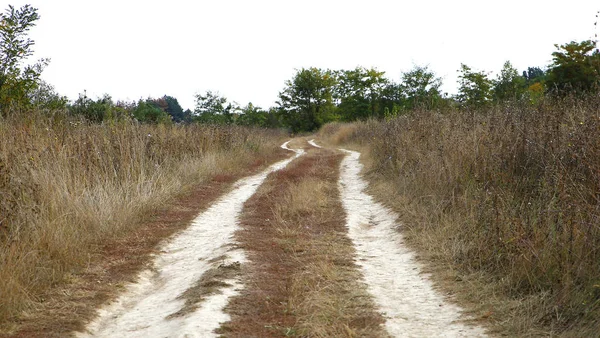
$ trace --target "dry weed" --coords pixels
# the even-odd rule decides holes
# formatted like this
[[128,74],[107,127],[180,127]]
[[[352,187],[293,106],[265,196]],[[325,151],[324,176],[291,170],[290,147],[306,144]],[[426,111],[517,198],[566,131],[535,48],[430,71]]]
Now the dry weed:
[[11,324],[29,308],[44,301],[43,294],[50,286],[68,282],[70,277],[78,274],[94,259],[98,248],[125,236],[135,230],[150,211],[161,208],[174,198],[188,191],[194,186],[218,175],[232,175],[273,157],[283,135],[266,131],[233,127],[142,125],[130,122],[100,125],[92,125],[79,121],[58,118],[52,119],[32,113],[31,116],[0,120],[0,328],[10,330]]
[[[355,123],[352,135],[344,135],[345,146],[359,147],[367,158],[368,178],[372,183],[372,192],[400,214],[407,238],[423,257],[432,261],[431,268],[444,284],[484,320],[494,325],[497,331],[513,335],[549,335],[582,336],[600,330],[600,286],[600,226],[600,133],[599,96],[542,101],[535,106],[515,103],[492,107],[484,111],[415,112],[389,121],[371,121]],[[322,138],[337,142],[336,132],[343,129],[337,126],[319,133]]]

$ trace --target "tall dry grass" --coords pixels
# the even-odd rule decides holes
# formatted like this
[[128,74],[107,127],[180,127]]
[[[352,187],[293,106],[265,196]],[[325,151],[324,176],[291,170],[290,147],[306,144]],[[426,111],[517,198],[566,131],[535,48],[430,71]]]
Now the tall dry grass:
[[361,147],[365,152],[369,179],[373,182],[374,192],[399,213],[413,245],[433,259],[445,263],[448,270],[458,270],[457,280],[471,279],[467,297],[480,304],[499,330],[512,335],[539,334],[562,334],[566,336],[585,336],[600,331],[600,202],[600,97],[595,96],[584,99],[569,98],[544,101],[537,105],[507,104],[477,111],[416,112],[387,121],[326,125],[320,132],[321,137],[336,143]]
[[277,132],[237,127],[142,125],[129,121],[100,125],[94,125],[61,117],[48,118],[34,112],[29,116],[0,120],[0,323],[9,323],[23,310],[36,301],[45,289],[83,268],[93,255],[96,248],[133,230],[148,211],[157,208],[197,184],[218,174],[235,174],[250,166],[257,160],[272,157],[283,135]]

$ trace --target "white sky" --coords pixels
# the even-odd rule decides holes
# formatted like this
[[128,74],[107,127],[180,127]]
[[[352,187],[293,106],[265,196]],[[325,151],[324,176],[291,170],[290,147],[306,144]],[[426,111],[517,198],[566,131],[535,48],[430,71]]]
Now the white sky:
[[40,19],[30,35],[35,41],[35,58],[48,57],[52,60],[42,77],[62,94],[74,99],[85,89],[91,98],[107,93],[115,99],[136,99],[169,95],[176,97],[184,108],[194,109],[194,93],[213,90],[243,105],[250,101],[264,108],[274,105],[278,93],[299,68],[312,66],[335,69],[352,69],[357,66],[374,67],[385,72],[388,78],[399,81],[401,72],[411,69],[414,64],[427,65],[444,80],[443,89],[451,94],[456,92],[457,71],[463,62],[476,70],[498,72],[507,59],[521,72],[529,66],[545,67],[549,62],[555,45],[593,38],[595,16],[600,7],[600,2],[587,0],[555,1],[522,0],[488,1],[436,1],[432,0],[396,1],[373,0],[365,1],[309,0],[298,1],[238,0],[204,1],[176,0],[164,1],[102,0],[51,0],[10,1],[2,0],[0,6],[3,11],[11,4],[17,7],[28,3],[39,9]]

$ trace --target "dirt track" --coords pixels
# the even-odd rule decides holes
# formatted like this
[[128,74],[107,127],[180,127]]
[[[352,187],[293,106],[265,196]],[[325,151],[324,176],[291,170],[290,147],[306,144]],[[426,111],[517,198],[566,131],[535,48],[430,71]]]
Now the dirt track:
[[[251,198],[271,173],[284,168],[305,152],[300,149],[289,159],[273,165],[260,174],[238,181],[232,191],[222,197],[194,220],[188,228],[164,244],[160,254],[156,256],[152,268],[143,272],[136,283],[127,286],[118,300],[99,310],[97,319],[88,325],[85,332],[76,334],[82,337],[201,337],[216,336],[215,330],[232,318],[225,310],[231,297],[245,297],[243,292],[251,281],[241,275],[246,271],[245,266],[266,264],[263,262],[249,261],[246,252],[239,247],[234,235],[239,228],[239,218],[246,201]],[[339,168],[339,193],[346,216],[346,234],[353,251],[346,254],[353,263],[343,265],[349,271],[355,271],[375,305],[374,309],[385,319],[381,330],[359,335],[379,336],[386,331],[390,336],[413,337],[433,336],[442,337],[474,337],[485,336],[483,329],[463,324],[459,308],[449,303],[434,290],[428,278],[420,273],[420,267],[409,250],[404,247],[393,213],[377,203],[365,193],[366,183],[360,176],[362,167],[359,161],[360,153],[344,151],[345,155]],[[303,319],[294,319],[286,332],[275,330],[273,335],[293,335],[298,332],[308,333],[311,327],[296,332]],[[318,157],[322,148],[312,140],[305,146]],[[348,330],[345,336],[352,336],[361,330],[355,327]],[[247,336],[248,332],[244,334],[221,332],[226,336]],[[256,323],[260,327],[270,327],[272,323]],[[360,321],[353,321],[353,326],[362,325]],[[354,285],[349,281],[341,287]],[[301,311],[291,308],[294,313]],[[260,312],[260,304],[256,304]]]

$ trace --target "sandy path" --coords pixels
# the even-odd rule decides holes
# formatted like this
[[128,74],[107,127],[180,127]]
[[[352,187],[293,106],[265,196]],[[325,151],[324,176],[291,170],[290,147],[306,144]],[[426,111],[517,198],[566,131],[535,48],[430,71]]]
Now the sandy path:
[[375,201],[365,191],[367,184],[360,176],[362,166],[359,161],[360,152],[346,151],[348,154],[341,163],[340,189],[343,205],[347,213],[347,225],[349,229],[349,236],[355,245],[357,252],[357,263],[361,267],[368,290],[386,318],[386,329],[392,336],[401,337],[481,337],[485,336],[483,329],[465,325],[459,322],[461,310],[456,306],[448,303],[433,289],[431,281],[424,275],[420,273],[420,268],[414,258],[413,253],[404,246],[401,234],[395,229],[397,226],[393,212]]
[[[229,298],[237,293],[241,285],[237,280],[225,281],[231,286],[222,288],[220,293],[208,296],[196,311],[170,319],[166,317],[182,309],[185,301],[177,298],[194,285],[205,272],[219,265],[246,261],[245,254],[235,246],[233,235],[238,228],[237,219],[244,202],[253,195],[269,173],[283,168],[294,159],[303,154],[303,150],[294,150],[296,156],[273,165],[261,173],[238,181],[231,192],[222,197],[208,209],[197,217],[188,228],[169,241],[154,260],[152,269],[142,272],[137,282],[127,286],[124,292],[115,302],[100,310],[98,318],[87,326],[86,333],[79,333],[78,337],[207,337],[216,336],[213,332],[221,323],[229,320],[229,316],[222,311]],[[290,150],[285,142],[281,147]]]
[[309,144],[314,147],[319,148],[323,148],[320,145],[316,144],[314,139],[310,139],[312,140],[308,141]]

